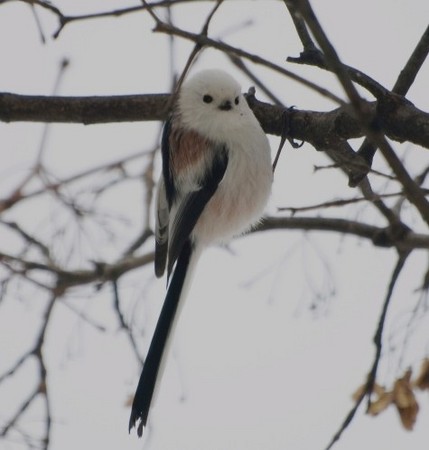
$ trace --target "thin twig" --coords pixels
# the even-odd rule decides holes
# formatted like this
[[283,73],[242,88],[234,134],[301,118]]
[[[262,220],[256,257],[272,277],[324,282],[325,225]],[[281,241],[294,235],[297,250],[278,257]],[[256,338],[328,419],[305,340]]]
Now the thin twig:
[[[42,163],[43,156],[46,146],[50,128],[51,124],[47,123],[44,126],[37,153],[35,168],[36,172],[41,167]],[[69,59],[63,58],[60,63],[59,69],[57,74],[51,94],[53,96],[57,96],[59,92],[66,70],[69,66]]]
[[277,106],[285,106],[281,100],[252,72],[242,60],[239,56],[228,54],[227,55],[231,62],[247,76],[266,96],[270,100]]
[[[325,56],[315,45],[307,29],[305,21],[302,15],[298,13],[294,4],[289,0],[284,0],[294,23],[297,32],[303,46],[303,50],[299,57],[288,57],[287,61],[292,63],[312,65],[328,71],[335,72],[329,65]],[[342,65],[351,79],[372,94],[375,98],[379,98],[387,94],[388,90],[378,82],[361,71],[348,65]]]
[[344,420],[336,433],[335,433],[325,450],[330,450],[339,439],[350,424],[354,418],[360,405],[365,397],[365,392],[363,391],[359,396],[356,401],[354,405],[346,416]]
[[367,396],[368,403],[367,404],[367,410],[369,410],[371,403],[371,396],[375,383],[383,346],[383,332],[386,320],[388,309],[391,301],[394,288],[401,272],[410,253],[409,251],[399,252],[398,260],[392,273],[385,298],[380,315],[377,327],[373,340],[376,350],[374,359],[367,381],[365,388],[365,392]]
[[303,45],[304,52],[308,53],[309,52],[319,51],[314,42],[306,26],[305,22],[302,17],[298,14],[296,9],[294,3],[289,0],[283,0],[289,12],[293,22],[298,35]]
[[202,35],[189,32],[163,22],[162,25],[158,26],[154,31],[168,34],[172,34],[197,43],[204,47],[211,47],[228,54],[232,54],[249,60],[256,64],[262,65],[291,79],[317,92],[321,95],[330,99],[340,105],[345,104],[343,100],[331,92],[326,89],[322,88],[317,84],[310,81],[264,58],[241,49],[232,46],[224,42],[218,41]]
[[57,191],[62,187],[80,180],[84,178],[92,176],[100,172],[107,172],[116,170],[127,163],[146,156],[148,152],[138,151],[120,159],[88,169],[55,182],[46,182],[44,187],[36,189],[27,193],[23,192],[23,189],[33,175],[24,177],[25,178],[9,196],[0,200],[0,213],[14,206],[21,201],[28,200],[51,191]]
[[[176,85],[170,98],[166,108],[168,112],[175,103],[180,91],[182,85],[195,59],[200,52],[204,46],[199,42],[195,42],[194,47],[188,58],[184,68],[181,73],[179,77]],[[224,0],[218,0],[216,4],[212,10],[209,14],[202,28],[200,35],[207,37],[210,23],[215,14]],[[158,22],[157,25],[162,27],[162,23]],[[174,28],[174,25],[170,23],[169,26]]]
[[114,306],[114,310],[118,318],[120,324],[120,328],[125,331],[128,338],[130,342],[131,347],[139,363],[142,365],[144,360],[140,355],[137,344],[134,338],[132,331],[128,325],[121,310],[120,301],[119,291],[118,286],[118,279],[113,279],[112,282]]
[[[368,177],[364,177],[359,183],[359,187],[364,197],[374,205],[378,210],[387,220],[391,226],[396,225],[400,220],[398,215],[390,208],[384,203],[380,195],[376,194],[373,190]],[[403,196],[403,190],[402,193]]]
[[376,352],[372,366],[368,376],[366,384],[356,401],[354,406],[347,415],[345,419],[331,440],[325,450],[330,450],[333,446],[340,438],[352,421],[360,405],[366,396],[368,401],[367,408],[368,410],[370,406],[371,396],[375,383],[377,371],[381,356],[382,350],[382,344],[383,332],[386,320],[388,309],[392,298],[393,290],[406,261],[406,260],[410,253],[408,252],[400,252],[399,256],[391,277],[388,288],[379,319],[379,320],[374,338],[374,343],[376,347]]
[[51,415],[50,400],[47,381],[47,370],[43,353],[47,327],[52,316],[52,312],[57,299],[57,293],[52,293],[45,310],[40,330],[34,346],[31,351],[24,354],[15,366],[0,378],[1,382],[8,376],[16,371],[22,364],[24,360],[31,356],[35,356],[39,370],[39,378],[38,383],[12,417],[8,421],[2,430],[0,436],[6,436],[11,429],[15,427],[18,421],[33,402],[37,398],[39,394],[43,397],[46,412],[45,423],[45,430],[43,438],[41,440],[43,450],[47,450],[50,442],[51,426],[52,420]]
[[[421,67],[426,59],[429,52],[429,26],[428,26],[422,36],[403,69],[402,69],[392,90],[393,93],[403,96],[405,96],[412,85]],[[373,158],[376,152],[377,147],[371,143],[366,137],[364,141],[357,152],[361,155],[368,161],[369,165],[372,165]]]
[[[279,207],[277,210],[281,212],[288,211],[294,214],[298,212],[303,212],[334,207],[340,207],[352,204],[368,201],[368,199],[365,195],[361,197],[356,197],[345,199],[340,199],[323,202],[316,204],[307,206],[297,207]],[[396,192],[383,194],[374,194],[375,197],[382,198],[389,198],[401,196],[403,195],[403,191]],[[429,190],[426,189],[425,192],[429,195]],[[373,198],[371,201],[374,202]]]
[[405,96],[412,85],[416,77],[427,57],[429,53],[429,25],[424,32],[413,52],[404,67],[401,71],[393,88],[392,92]]
[[335,73],[350,101],[357,118],[361,121],[367,136],[373,144],[379,147],[384,157],[403,186],[408,199],[418,210],[423,220],[429,225],[429,203],[419,188],[411,177],[394,151],[384,136],[375,126],[369,114],[365,103],[361,98],[357,90],[353,84],[346,69],[340,60],[335,49],[327,37],[324,31],[320,25],[312,9],[308,0],[297,0],[296,4],[320,46],[326,56],[328,65]]

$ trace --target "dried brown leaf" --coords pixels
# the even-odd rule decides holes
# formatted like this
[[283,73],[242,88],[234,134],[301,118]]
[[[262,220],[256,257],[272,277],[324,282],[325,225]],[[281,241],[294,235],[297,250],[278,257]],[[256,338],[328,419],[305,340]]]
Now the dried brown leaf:
[[[365,383],[360,386],[356,390],[352,395],[352,397],[354,401],[358,401],[362,395],[364,395],[366,391],[367,387],[367,383]],[[384,387],[376,383],[375,383],[373,387],[373,393],[379,397],[380,397],[386,393],[386,391]]]
[[371,402],[371,403],[368,409],[367,413],[373,416],[375,416],[386,409],[389,405],[393,403],[393,401],[394,397],[392,392],[385,392],[377,398],[377,400]]
[[418,375],[414,382],[415,386],[422,390],[429,390],[429,358],[427,358],[423,360],[423,361]]
[[355,401],[358,401],[365,392],[366,384],[361,384],[352,395],[352,399]]
[[403,377],[396,380],[394,386],[392,393],[393,395],[393,401],[397,408],[402,423],[405,429],[412,430],[416,420],[419,409],[419,406],[412,389],[411,380],[411,371],[410,369],[406,371]]

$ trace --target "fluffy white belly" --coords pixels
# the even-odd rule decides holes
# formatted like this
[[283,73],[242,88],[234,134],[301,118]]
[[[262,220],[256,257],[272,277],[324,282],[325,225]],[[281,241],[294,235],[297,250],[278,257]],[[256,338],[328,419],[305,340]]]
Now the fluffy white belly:
[[215,242],[226,241],[233,237],[242,233],[258,222],[263,213],[271,191],[272,179],[272,169],[269,151],[269,147],[265,145],[266,151],[254,147],[255,143],[251,147],[243,148],[232,147],[229,153],[229,158],[227,170],[216,192],[207,204],[194,229],[194,236],[198,236],[198,242],[205,245]]

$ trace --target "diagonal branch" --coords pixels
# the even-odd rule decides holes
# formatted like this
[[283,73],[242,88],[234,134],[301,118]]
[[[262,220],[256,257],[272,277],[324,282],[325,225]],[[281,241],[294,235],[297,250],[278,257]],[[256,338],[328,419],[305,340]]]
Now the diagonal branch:
[[406,230],[399,226],[398,228],[390,226],[383,228],[361,222],[339,218],[307,217],[265,217],[263,221],[254,228],[252,232],[274,230],[322,231],[339,233],[358,237],[370,240],[376,247],[389,248],[395,247],[400,251],[407,251],[413,249],[429,249],[429,236],[422,234]]
[[190,3],[200,0],[160,0],[154,4],[147,4],[145,1],[143,5],[138,6],[134,6],[94,13],[85,14],[69,15],[64,14],[58,7],[54,6],[51,2],[43,0],[0,0],[0,5],[4,3],[12,1],[26,3],[33,7],[36,6],[51,12],[58,18],[59,25],[52,37],[57,39],[66,25],[72,23],[101,18],[118,17],[148,10],[149,11],[153,8],[167,8],[182,3]]
[[336,103],[342,105],[344,101],[326,89],[322,88],[318,85],[264,58],[241,49],[232,46],[224,42],[215,40],[201,34],[192,33],[187,31],[163,22],[154,29],[154,31],[177,36],[182,38],[199,44],[200,46],[213,48],[225,53],[234,55],[248,60],[256,64],[262,65],[291,79],[298,82],[315,91],[321,95],[330,99]]
[[372,366],[366,384],[365,390],[368,400],[367,410],[369,409],[371,402],[371,396],[375,384],[377,373],[382,351],[383,342],[382,342],[385,323],[388,310],[392,297],[393,291],[401,272],[410,253],[411,252],[401,252],[399,256],[398,260],[394,268],[388,287],[387,293],[384,301],[375,335],[374,336],[373,341],[376,348],[376,352]]
[[[415,79],[422,65],[426,59],[429,52],[429,27],[428,25],[415,49],[408,60],[405,66],[400,73],[396,82],[392,90],[393,93],[403,96],[405,96]],[[374,157],[377,147],[370,143],[370,141],[366,138],[359,149],[358,154],[362,155],[370,166]]]
[[393,88],[394,93],[405,96],[415,80],[416,77],[429,53],[429,25],[424,32],[417,45],[407,62],[405,66],[401,71]]
[[[307,29],[305,21],[302,15],[298,12],[294,3],[288,0],[284,0],[291,16],[298,35],[303,45],[303,51],[298,58],[294,57],[288,57],[286,61],[298,64],[304,64],[319,67],[319,68],[333,72],[332,68],[330,68],[326,57],[315,45]],[[388,90],[379,83],[361,71],[350,66],[343,65],[349,77],[355,82],[366,89],[369,92],[376,98],[379,98],[387,94]]]
[[400,182],[403,186],[408,199],[418,210],[423,220],[429,225],[429,203],[417,184],[413,180],[392,148],[378,128],[378,126],[373,120],[364,101],[361,98],[357,90],[353,84],[346,69],[340,60],[336,52],[319,23],[312,9],[308,0],[297,0],[296,4],[318,43],[326,56],[327,64],[336,75],[349,99],[354,112],[364,128],[366,135],[372,144],[378,147]]
[[55,304],[57,300],[57,293],[52,293],[45,310],[42,323],[34,347],[28,352],[23,355],[13,368],[4,374],[0,379],[0,383],[8,376],[14,373],[22,364],[25,360],[31,356],[36,358],[39,371],[39,376],[38,383],[18,409],[8,421],[1,431],[0,436],[4,437],[8,434],[10,430],[16,426],[16,424],[25,412],[40,394],[45,404],[45,432],[40,444],[43,450],[47,450],[49,446],[51,434],[51,426],[52,420],[51,416],[50,399],[47,380],[47,374],[48,374],[43,352],[47,329],[51,319]]
[[374,339],[374,343],[376,347],[376,352],[372,366],[367,379],[365,387],[358,397],[352,409],[350,410],[342,424],[331,440],[325,450],[330,450],[337,441],[339,440],[343,433],[352,421],[360,405],[366,396],[368,400],[367,408],[369,409],[371,400],[371,396],[375,384],[377,371],[381,356],[382,350],[382,338],[388,310],[392,297],[393,291],[401,272],[410,253],[411,252],[400,252],[397,262],[392,273],[385,299],[382,308]]

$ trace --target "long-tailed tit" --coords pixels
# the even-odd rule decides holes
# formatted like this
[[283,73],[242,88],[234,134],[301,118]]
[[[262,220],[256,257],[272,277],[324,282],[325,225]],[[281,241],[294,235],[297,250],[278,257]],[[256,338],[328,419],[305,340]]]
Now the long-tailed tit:
[[225,72],[218,70],[207,70],[199,73],[184,83],[170,118],[165,124],[162,139],[162,175],[158,185],[156,227],[155,273],[159,278],[167,268],[167,277],[171,279],[135,394],[129,424],[129,431],[140,421],[136,431],[140,437],[147,422],[152,398],[160,375],[160,368],[165,358],[165,348],[177,317],[178,304],[182,302],[194,268],[202,249],[209,244],[225,241],[247,230],[260,219],[271,191],[272,173],[269,141],[242,94],[239,84]]

